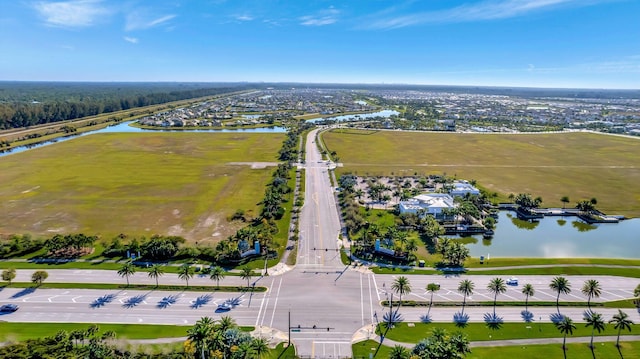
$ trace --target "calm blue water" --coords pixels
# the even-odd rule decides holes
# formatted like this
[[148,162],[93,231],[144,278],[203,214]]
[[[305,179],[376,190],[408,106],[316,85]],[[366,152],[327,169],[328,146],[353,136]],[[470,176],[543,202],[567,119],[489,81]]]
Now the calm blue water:
[[362,114],[345,115],[330,117],[319,118],[307,120],[307,122],[313,122],[311,123],[320,122],[325,120],[338,121],[336,122],[347,121],[352,121],[360,119],[364,119],[376,117],[389,117],[392,115],[398,115],[399,112],[392,110],[383,110],[378,112]]
[[233,132],[256,133],[282,133],[286,132],[286,128],[276,126],[272,127],[250,128],[245,129],[241,128],[235,129],[186,129],[182,130],[162,129],[144,129],[130,126],[128,125],[136,121],[129,121],[97,130],[85,132],[80,134],[62,137],[32,145],[15,147],[9,152],[0,152],[0,157],[12,154],[23,152],[31,149],[45,146],[60,142],[66,141],[77,137],[100,133],[119,133],[142,132],[217,132],[224,133]]
[[470,250],[472,256],[477,258],[481,255],[495,257],[531,257],[554,258],[578,257],[605,258],[640,258],[640,219],[630,219],[614,224],[610,223],[589,225],[579,220],[575,217],[546,217],[538,222],[531,223],[518,220],[514,213],[501,210],[493,239],[485,240],[480,237],[472,237],[463,239],[474,242],[467,245]]

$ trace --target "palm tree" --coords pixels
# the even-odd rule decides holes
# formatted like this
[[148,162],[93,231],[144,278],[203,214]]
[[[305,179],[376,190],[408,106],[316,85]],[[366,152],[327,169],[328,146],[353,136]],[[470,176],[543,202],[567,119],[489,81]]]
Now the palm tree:
[[428,312],[429,314],[432,306],[433,298],[433,294],[438,291],[440,290],[440,285],[436,283],[430,283],[426,286],[426,290],[431,293],[430,300],[429,308]]
[[253,273],[252,274],[252,269],[247,266],[245,266],[241,268],[241,278],[247,280],[247,288],[249,288],[249,282],[252,277]]
[[410,352],[406,347],[399,345],[395,345],[391,350],[389,357],[391,359],[409,359],[410,357]]
[[268,343],[266,339],[259,337],[261,338],[254,338],[251,343],[253,352],[254,354],[257,358],[261,358],[265,357],[269,354],[270,350]]
[[233,328],[235,328],[237,325],[234,319],[229,316],[223,316],[217,323],[216,329],[221,332],[223,333],[227,330]]
[[640,297],[640,283],[634,290],[634,296],[636,297]]
[[130,284],[129,281],[129,277],[133,275],[136,271],[135,267],[131,261],[127,261],[118,271],[118,275],[122,277],[126,277],[127,284],[127,288]]
[[464,314],[464,310],[466,303],[466,297],[472,295],[473,293],[474,288],[474,284],[471,280],[466,279],[462,281],[461,281],[458,287],[458,292],[462,294],[463,296],[463,303],[462,314]]
[[405,294],[409,294],[411,291],[411,287],[408,278],[404,276],[399,276],[401,277],[396,278],[392,284],[391,289],[399,295],[399,308],[402,304],[402,296]]
[[550,289],[552,289],[557,292],[557,297],[556,304],[558,312],[559,314],[559,297],[561,293],[564,294],[569,294],[571,291],[570,287],[571,287],[570,283],[569,282],[566,278],[559,276],[558,277],[554,277],[549,285]]
[[220,280],[224,279],[225,275],[224,269],[219,266],[216,266],[211,270],[210,279],[216,281],[218,289],[221,288],[219,284]]
[[203,317],[197,321],[195,325],[187,330],[188,338],[191,342],[195,344],[196,350],[200,348],[201,359],[205,359],[205,353],[207,350],[207,344],[210,336],[214,330],[214,320],[209,317]]
[[585,316],[584,319],[586,323],[585,327],[592,327],[592,331],[590,345],[591,350],[592,348],[592,353],[595,359],[595,355],[593,352],[594,347],[593,346],[593,340],[596,329],[599,333],[605,329],[606,324],[601,314],[599,313],[589,311]]
[[614,324],[614,328],[618,330],[616,345],[619,349],[619,342],[621,330],[625,329],[631,332],[631,327],[635,323],[628,318],[628,314],[624,312],[619,309],[618,314],[613,315],[613,318],[608,322]]
[[572,320],[572,319],[567,316],[563,316],[563,319],[555,324],[556,328],[563,334],[564,334],[563,343],[563,347],[562,345],[564,357],[566,359],[566,339],[567,335],[572,335],[574,329],[575,331],[576,327]]
[[585,281],[583,286],[581,290],[584,295],[587,296],[588,300],[588,306],[590,310],[590,300],[595,297],[595,298],[599,298],[602,290],[600,285],[598,281],[593,279],[590,279]]
[[502,278],[496,277],[491,280],[488,285],[487,288],[491,293],[494,293],[494,302],[493,313],[495,317],[496,311],[496,307],[497,295],[500,294],[505,293],[507,290],[505,282]]
[[156,287],[160,286],[158,281],[160,276],[164,275],[164,271],[163,267],[157,264],[154,264],[151,268],[148,274],[149,278],[154,278],[156,281]]
[[560,199],[563,204],[563,209],[565,209],[566,208],[566,204],[570,202],[570,200],[568,196],[562,196],[561,199]]
[[528,311],[528,300],[530,296],[534,296],[535,292],[535,290],[532,284],[527,283],[527,284],[524,285],[522,289],[522,293],[526,295],[525,306],[525,311]]
[[194,275],[194,270],[189,263],[185,263],[179,267],[178,275],[179,279],[185,280],[187,288],[189,287],[189,279],[193,277]]

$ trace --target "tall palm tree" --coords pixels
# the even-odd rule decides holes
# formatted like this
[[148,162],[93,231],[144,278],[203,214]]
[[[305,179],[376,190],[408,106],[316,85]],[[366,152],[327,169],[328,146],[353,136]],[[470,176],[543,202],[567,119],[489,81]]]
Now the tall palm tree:
[[619,349],[619,342],[621,330],[625,329],[631,332],[631,327],[635,323],[628,318],[628,314],[618,309],[619,310],[618,314],[613,315],[613,316],[609,323],[614,324],[614,328],[618,330],[616,345]]
[[185,263],[179,267],[178,275],[179,279],[185,280],[187,288],[189,287],[189,279],[193,277],[194,275],[194,270],[189,263]]
[[572,319],[567,316],[563,316],[563,319],[555,324],[556,328],[563,334],[564,334],[563,343],[563,347],[562,345],[564,357],[566,359],[566,339],[567,335],[572,335],[574,329],[575,331],[576,327],[572,320]]
[[554,277],[549,285],[550,289],[551,289],[557,292],[557,296],[556,303],[558,314],[559,312],[559,297],[561,293],[564,294],[569,294],[571,291],[571,286],[569,282],[566,278],[559,276],[558,277]]
[[583,286],[581,290],[584,295],[587,296],[588,300],[588,306],[590,310],[590,302],[592,298],[599,298],[602,290],[601,286],[597,280],[591,279],[585,281]]
[[404,276],[400,276],[394,280],[391,286],[391,289],[399,295],[399,304],[400,302],[398,309],[402,304],[402,296],[405,294],[409,294],[411,291],[411,287],[408,278]]
[[592,353],[595,359],[595,355],[593,352],[594,347],[593,342],[595,332],[597,329],[598,333],[599,333],[605,329],[606,325],[605,321],[600,313],[593,312],[589,312],[585,315],[584,319],[586,323],[585,327],[592,327],[592,331],[590,345],[591,350],[592,348]]
[[502,278],[496,277],[491,280],[488,285],[487,288],[491,293],[494,293],[494,302],[493,313],[495,317],[496,311],[496,307],[497,295],[500,294],[504,293],[508,290],[507,289],[505,282]]
[[156,287],[160,286],[158,281],[160,276],[161,277],[165,273],[163,267],[157,264],[154,264],[151,268],[148,274],[149,278],[154,278],[156,281]]
[[203,317],[197,321],[194,326],[187,330],[188,338],[191,342],[195,344],[196,350],[200,349],[201,359],[206,359],[205,353],[207,350],[209,337],[213,333],[214,329],[214,320],[209,317]]
[[261,338],[254,338],[251,343],[254,355],[258,358],[262,358],[267,356],[269,354],[270,350],[268,343],[266,339],[259,337]]
[[528,311],[528,300],[530,296],[534,296],[535,292],[535,290],[532,284],[527,283],[527,284],[524,285],[522,289],[522,293],[526,295],[525,304],[525,310]]
[[220,280],[224,279],[225,275],[224,269],[219,266],[216,266],[211,270],[210,277],[211,280],[215,280],[217,283],[218,290],[220,288],[219,284]]
[[252,270],[252,269],[247,266],[245,266],[241,268],[241,278],[247,280],[247,288],[249,288],[250,284],[249,282],[253,275]]
[[570,200],[568,196],[562,196],[561,199],[560,199],[563,204],[563,209],[565,209],[566,208],[566,204],[570,202]]
[[459,293],[463,295],[463,303],[462,314],[464,314],[464,310],[466,303],[466,297],[472,295],[473,293],[474,288],[474,284],[471,280],[465,279],[459,283],[458,290]]
[[126,277],[127,284],[127,288],[129,285],[129,277],[134,274],[135,274],[136,270],[135,267],[131,261],[127,261],[118,271],[118,275],[122,277]]
[[426,290],[431,293],[430,300],[429,308],[428,313],[430,313],[433,301],[433,297],[434,293],[440,290],[440,285],[436,283],[430,283],[426,286]]

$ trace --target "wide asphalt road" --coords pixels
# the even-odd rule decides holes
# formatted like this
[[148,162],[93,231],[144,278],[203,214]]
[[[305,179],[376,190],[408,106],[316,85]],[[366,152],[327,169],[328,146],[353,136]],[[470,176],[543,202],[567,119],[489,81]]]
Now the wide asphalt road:
[[[328,174],[331,163],[322,160],[315,143],[316,130],[310,133],[306,142],[306,164],[305,203],[301,212],[297,263],[294,269],[283,274],[251,279],[256,285],[268,287],[269,291],[258,293],[221,293],[108,290],[21,289],[7,288],[0,291],[0,304],[17,302],[21,307],[18,312],[0,316],[0,320],[15,321],[50,322],[192,324],[204,315],[218,319],[224,315],[231,315],[238,324],[277,329],[282,335],[277,338],[285,338],[291,326],[291,339],[301,357],[328,358],[351,357],[351,339],[373,335],[371,330],[388,309],[379,304],[391,294],[390,287],[397,275],[376,275],[361,267],[347,267],[340,262],[339,248],[343,245],[339,239],[340,227],[335,199]],[[409,275],[412,292],[402,299],[429,301],[430,296],[424,289],[429,282],[439,282],[442,288],[434,296],[434,301],[463,301],[456,289],[461,279],[471,279],[475,284],[475,292],[467,301],[492,301],[494,296],[486,289],[489,280],[496,276],[480,275],[443,276],[439,275]],[[572,285],[572,294],[559,296],[561,301],[585,301],[580,289],[585,279],[597,279],[603,287],[602,296],[592,301],[617,300],[631,297],[639,279],[602,276],[567,276]],[[114,271],[90,270],[55,270],[48,270],[50,282],[125,283]],[[519,286],[509,286],[507,292],[498,296],[498,300],[524,301],[521,289],[524,282],[533,284],[537,292],[529,301],[554,301],[557,294],[547,287],[553,276],[520,276]],[[434,307],[429,314],[433,321],[450,322],[460,307]],[[522,307],[499,307],[496,313],[506,321],[521,321]],[[400,312],[406,321],[419,321],[427,313],[428,307],[416,308],[402,308]],[[492,307],[466,307],[465,311],[471,322],[482,322],[484,314],[491,311]],[[534,320],[548,322],[556,307],[532,307]],[[585,308],[561,308],[562,313],[580,322]],[[129,279],[135,284],[152,284],[156,281],[143,273],[137,273]],[[159,279],[160,284],[185,284],[174,274],[166,274]],[[220,285],[246,285],[246,281],[236,276],[227,276]],[[217,304],[233,299],[235,307],[227,312],[216,312]],[[29,281],[32,270],[18,270],[16,281]],[[194,277],[189,284],[216,284],[206,277]],[[608,319],[615,313],[615,309],[597,308]],[[634,310],[631,318],[637,322],[640,317]]]

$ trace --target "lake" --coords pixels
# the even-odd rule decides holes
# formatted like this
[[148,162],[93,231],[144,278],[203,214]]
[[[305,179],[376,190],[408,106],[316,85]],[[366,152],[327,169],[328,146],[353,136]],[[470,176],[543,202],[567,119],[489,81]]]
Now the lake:
[[75,135],[65,136],[35,144],[15,147],[8,151],[4,152],[0,152],[0,157],[12,154],[23,152],[32,149],[41,147],[87,135],[101,133],[121,133],[144,132],[216,132],[225,133],[232,132],[255,133],[285,133],[287,128],[276,126],[271,127],[249,128],[221,129],[209,129],[205,128],[201,129],[168,129],[164,128],[152,129],[146,129],[130,126],[130,124],[136,121],[129,121],[114,125],[113,125],[97,130],[89,131]]
[[307,120],[307,122],[321,122],[327,120],[339,122],[346,121],[355,121],[360,119],[364,119],[378,117],[389,117],[392,115],[398,115],[400,112],[393,110],[383,110],[377,112],[360,114],[344,115],[328,117]]
[[464,238],[459,240],[466,242],[472,257],[486,256],[503,257],[527,257],[550,258],[586,257],[593,258],[640,258],[640,219],[631,219],[622,221],[618,223],[610,223],[589,225],[575,217],[546,217],[538,222],[530,222],[518,220],[514,212],[500,211],[498,221],[493,238],[485,241],[481,236]]

